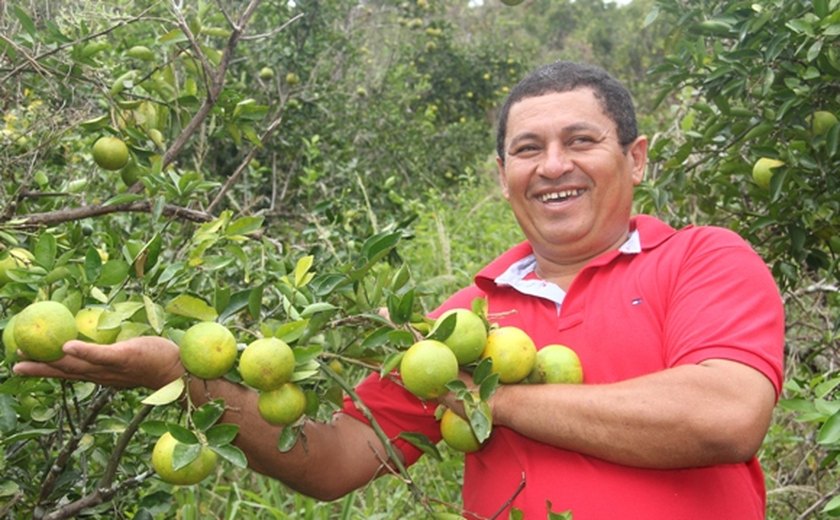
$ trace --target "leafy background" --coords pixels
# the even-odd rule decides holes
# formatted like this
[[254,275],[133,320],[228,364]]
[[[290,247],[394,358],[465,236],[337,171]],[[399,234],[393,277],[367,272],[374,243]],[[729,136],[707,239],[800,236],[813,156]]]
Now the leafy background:
[[[174,338],[199,316],[213,316],[231,327],[241,344],[266,333],[294,342],[315,418],[329,417],[343,388],[402,350],[411,338],[377,318],[376,309],[386,306],[405,323],[432,308],[520,235],[494,183],[493,122],[499,102],[526,70],[559,57],[601,64],[626,83],[636,97],[642,130],[651,138],[651,165],[635,204],[677,225],[713,222],[744,235],[768,262],[783,293],[788,316],[785,390],[760,456],[767,475],[768,518],[827,518],[840,516],[837,459],[840,448],[838,274],[840,247],[840,124],[823,134],[813,133],[809,119],[816,109],[840,115],[840,0],[773,0],[761,3],[732,0],[636,0],[626,3],[531,0],[512,8],[497,2],[286,0],[207,2],[33,0],[0,4],[0,256],[15,246],[35,252],[35,265],[0,287],[0,326],[30,301],[51,297],[76,308],[96,303],[118,311],[114,320]],[[211,479],[193,488],[174,488],[151,477],[148,454],[161,423],[184,423],[179,407],[143,405],[144,391],[113,392],[87,384],[14,378],[7,361],[0,365],[0,517],[62,518],[70,514],[67,504],[85,504],[78,514],[107,518],[426,518],[429,510],[458,510],[462,458],[443,447],[397,477],[385,477],[335,502],[318,503],[244,469],[234,451]],[[131,146],[132,167],[114,173],[95,167],[89,149],[102,135],[118,135]],[[751,180],[752,165],[760,156],[782,160],[767,190]],[[342,370],[337,380],[321,367],[334,360]],[[115,457],[118,440],[128,440]]]

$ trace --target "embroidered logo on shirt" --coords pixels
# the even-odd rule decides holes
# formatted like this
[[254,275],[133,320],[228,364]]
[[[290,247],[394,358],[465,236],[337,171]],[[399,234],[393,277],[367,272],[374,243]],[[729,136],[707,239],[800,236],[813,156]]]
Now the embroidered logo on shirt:
[[631,305],[636,306],[641,305],[643,301],[644,300],[640,297],[638,298],[636,298],[631,301]]

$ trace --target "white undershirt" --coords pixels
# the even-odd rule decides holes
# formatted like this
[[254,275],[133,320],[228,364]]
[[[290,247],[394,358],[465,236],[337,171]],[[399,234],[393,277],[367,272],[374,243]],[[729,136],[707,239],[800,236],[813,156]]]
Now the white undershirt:
[[[509,286],[523,294],[543,298],[553,302],[557,305],[558,313],[567,293],[555,283],[539,279],[524,279],[536,269],[536,257],[532,254],[515,262],[504,272],[494,280],[498,286]],[[638,230],[633,230],[618,251],[625,254],[636,254],[641,252],[641,244]]]

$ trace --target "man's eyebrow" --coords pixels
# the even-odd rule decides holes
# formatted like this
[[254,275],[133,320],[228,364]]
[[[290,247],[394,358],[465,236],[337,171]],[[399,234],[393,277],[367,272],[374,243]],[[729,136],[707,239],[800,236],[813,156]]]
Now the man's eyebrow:
[[[599,134],[598,138],[603,139],[610,133],[610,128],[604,129],[601,125],[597,125],[586,122],[577,122],[566,126],[561,129],[561,134],[572,134],[578,132],[595,132]],[[539,134],[532,132],[525,132],[514,136],[513,136],[509,144],[510,147],[514,146],[520,142],[540,138]]]

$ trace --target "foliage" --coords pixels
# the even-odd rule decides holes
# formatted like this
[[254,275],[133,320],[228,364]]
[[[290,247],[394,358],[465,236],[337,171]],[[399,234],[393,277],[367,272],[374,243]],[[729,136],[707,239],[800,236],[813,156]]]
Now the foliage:
[[[780,419],[768,438],[765,460],[771,479],[771,516],[785,517],[819,511],[828,516],[840,514],[836,485],[840,413],[836,399],[840,373],[837,368],[840,313],[838,262],[840,258],[840,177],[840,125],[821,129],[813,127],[812,119],[818,110],[840,115],[840,2],[787,0],[760,3],[733,1],[687,2],[659,0],[654,13],[674,25],[670,38],[672,52],[655,69],[668,97],[671,126],[655,136],[650,150],[654,163],[652,177],[639,201],[640,207],[665,214],[670,220],[681,223],[710,222],[733,228],[756,247],[769,264],[785,296],[788,319],[788,372]],[[781,160],[785,165],[774,170],[768,188],[752,180],[752,166],[761,156]],[[805,442],[807,470],[786,451],[796,439]],[[796,488],[813,490],[813,496],[796,494]]]

